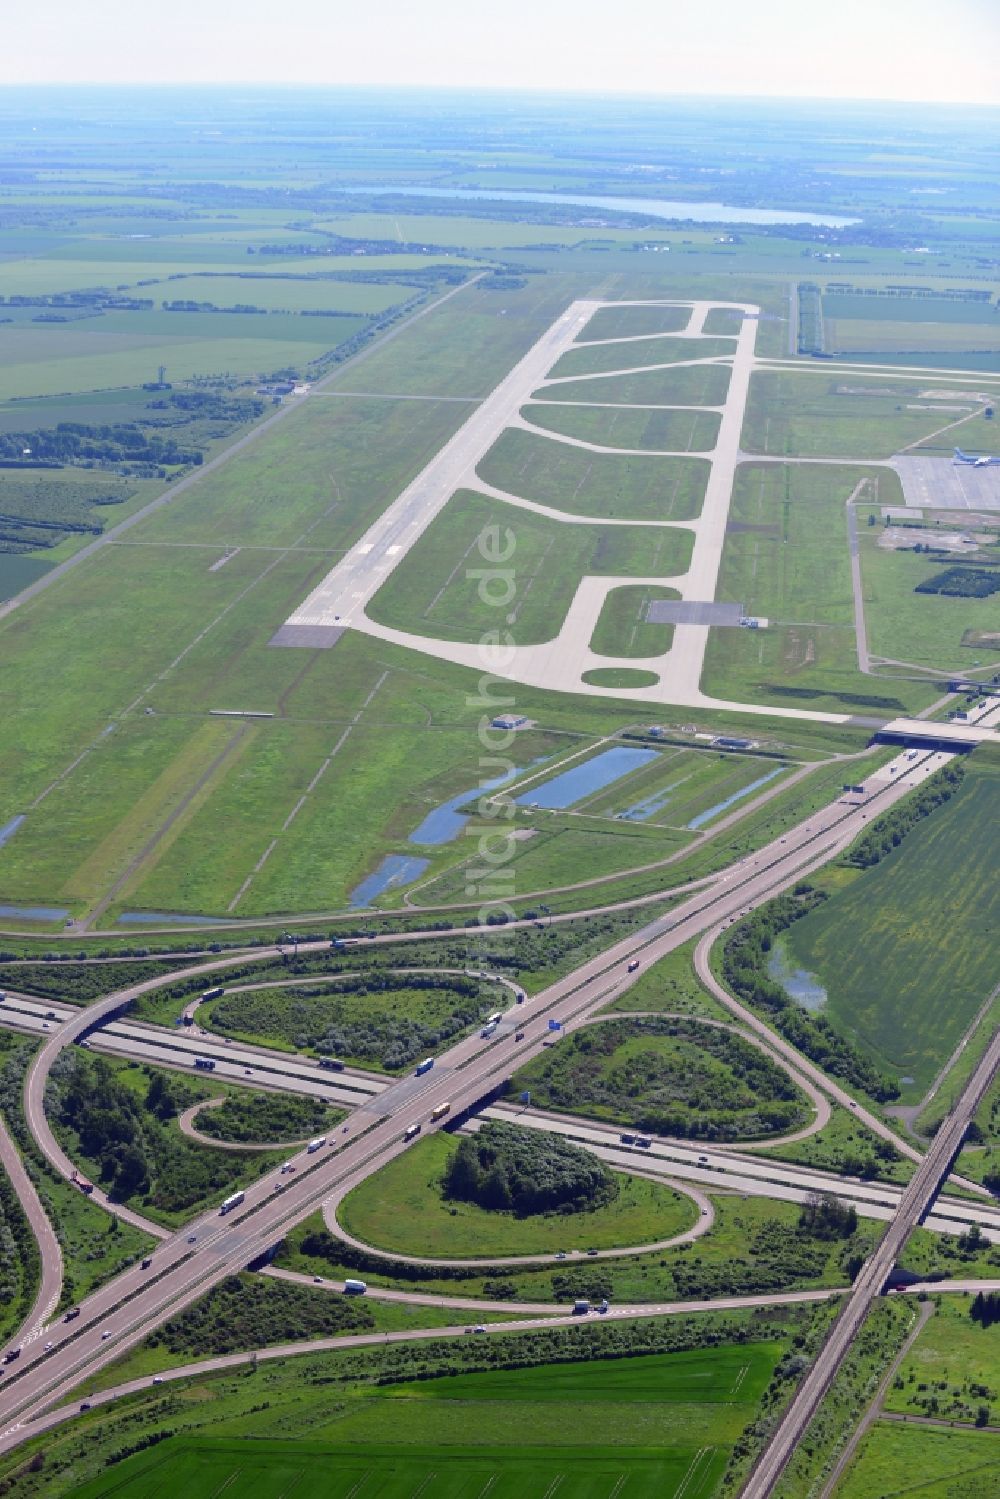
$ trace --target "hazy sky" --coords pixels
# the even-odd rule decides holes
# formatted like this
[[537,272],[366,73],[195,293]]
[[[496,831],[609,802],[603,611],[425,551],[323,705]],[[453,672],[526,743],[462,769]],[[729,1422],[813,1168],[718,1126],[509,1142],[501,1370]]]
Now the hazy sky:
[[0,67],[0,82],[218,82],[239,81],[528,88],[612,92],[813,96],[1000,103],[1000,0],[839,0],[834,4],[810,4],[797,0],[569,0],[283,0],[138,0],[24,0],[8,11]]

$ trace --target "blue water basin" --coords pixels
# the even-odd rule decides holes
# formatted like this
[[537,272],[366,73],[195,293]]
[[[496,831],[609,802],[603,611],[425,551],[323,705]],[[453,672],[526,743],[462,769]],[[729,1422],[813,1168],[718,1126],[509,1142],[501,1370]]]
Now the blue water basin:
[[699,814],[686,825],[689,830],[697,830],[712,819],[772,780],[781,773],[784,767],[780,765],[769,772],[710,808]]
[[70,915],[68,909],[60,908],[36,907],[23,907],[14,905],[0,904],[0,917],[9,917],[30,920],[45,921],[64,920]]
[[2,827],[0,827],[0,847],[3,847],[13,836],[25,820],[25,814],[18,814]]
[[396,854],[386,855],[375,871],[352,890],[349,897],[349,903],[354,909],[370,905],[373,899],[388,889],[411,883],[423,873],[431,861],[425,858]]
[[117,918],[115,924],[152,924],[201,925],[216,926],[225,919],[217,916],[191,915],[182,913],[146,912],[136,911],[123,913]]
[[782,986],[790,997],[810,1011],[818,1011],[827,1001],[827,992],[815,975],[807,970],[793,966],[782,942],[778,941],[773,945],[767,968],[768,974]]
[[519,805],[530,805],[548,809],[566,809],[585,797],[608,786],[657,757],[658,751],[620,746],[605,751],[595,757],[573,766],[542,785],[531,788],[515,799]]
[[408,842],[424,846],[438,846],[451,841],[457,837],[469,820],[470,814],[461,813],[458,809],[466,805],[482,793],[499,787],[520,774],[520,768],[514,767],[509,772],[486,781],[468,791],[462,792],[431,810],[419,825],[409,836]]

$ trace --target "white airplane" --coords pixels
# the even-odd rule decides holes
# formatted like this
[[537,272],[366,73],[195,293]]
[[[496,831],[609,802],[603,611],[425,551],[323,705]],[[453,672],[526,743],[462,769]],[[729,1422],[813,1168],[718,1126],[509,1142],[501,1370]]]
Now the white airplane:
[[984,467],[1000,463],[1000,457],[988,455],[968,455],[959,448],[955,447],[953,462],[978,467]]

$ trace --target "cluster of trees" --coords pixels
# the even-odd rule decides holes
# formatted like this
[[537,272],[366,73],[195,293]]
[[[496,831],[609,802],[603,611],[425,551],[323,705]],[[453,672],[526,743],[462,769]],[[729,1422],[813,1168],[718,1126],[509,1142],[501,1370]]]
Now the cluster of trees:
[[958,565],[950,567],[915,586],[914,591],[921,594],[937,594],[954,597],[986,598],[1000,591],[1000,569]]
[[0,551],[13,552],[57,545],[68,532],[99,534],[104,525],[97,508],[122,503],[133,491],[122,480],[111,480],[101,486],[64,478],[26,478],[14,473],[0,476]]
[[192,389],[188,390],[172,390],[157,398],[146,403],[146,410],[168,411],[173,414],[168,418],[148,419],[146,424],[152,426],[182,426],[207,419],[223,422],[230,426],[237,425],[254,420],[262,414],[265,408],[264,402],[253,396],[228,396],[215,389]]
[[149,311],[153,306],[152,299],[137,298],[121,294],[102,291],[80,291],[73,292],[33,295],[13,294],[7,297],[0,295],[0,306],[84,309],[92,311],[109,310],[130,310]]
[[40,1266],[36,1243],[12,1184],[6,1174],[0,1172],[0,1342],[18,1326],[29,1311],[37,1285]]
[[203,455],[199,449],[182,449],[174,440],[149,433],[133,422],[97,426],[83,423],[63,422],[54,427],[27,432],[0,433],[0,460],[4,465],[30,468],[73,465],[114,464],[130,471],[185,464],[200,465]]
[[511,1211],[520,1216],[554,1212],[571,1213],[590,1211],[612,1203],[618,1194],[618,1182],[612,1172],[592,1154],[558,1136],[527,1130],[500,1121],[489,1121],[472,1137],[464,1138],[445,1169],[442,1181],[445,1198],[471,1202],[489,1210]]
[[78,1153],[94,1163],[98,1177],[112,1199],[120,1201],[141,1197],[147,1205],[168,1213],[178,1213],[232,1186],[234,1168],[231,1155],[190,1143],[167,1125],[180,1110],[199,1096],[182,1077],[147,1068],[149,1083],[144,1096],[124,1084],[107,1060],[76,1049],[62,1054],[53,1068],[47,1105],[56,1128],[69,1142],[71,1156]]
[[722,978],[731,991],[748,1006],[765,1013],[768,1019],[784,1037],[829,1074],[859,1088],[879,1102],[888,1102],[900,1096],[898,1082],[888,1077],[824,1015],[810,1012],[796,1002],[780,983],[770,977],[766,968],[775,937],[826,898],[824,893],[801,885],[793,895],[781,896],[758,909],[728,931],[723,949]]
[[568,1112],[588,1114],[663,1134],[701,1140],[760,1136],[793,1127],[805,1117],[804,1100],[789,1076],[754,1045],[729,1031],[687,1020],[645,1017],[610,1020],[581,1030],[519,1074],[515,1087],[531,1087],[534,1103]]
[[853,1205],[842,1202],[829,1193],[816,1193],[811,1195],[803,1205],[799,1217],[800,1227],[813,1237],[825,1241],[848,1238],[857,1231],[858,1223],[857,1211]]
[[57,965],[41,962],[9,966],[0,963],[0,988],[9,987],[40,997],[85,1005],[115,990],[133,985],[155,977],[177,967],[183,960],[175,957],[170,959],[103,963],[64,962]]
[[900,844],[916,824],[950,799],[961,785],[965,775],[965,768],[959,760],[947,765],[926,781],[918,791],[905,798],[889,811],[877,819],[853,846],[846,857],[847,862],[862,868],[873,866]]
[[201,302],[193,300],[177,299],[163,301],[161,305],[164,311],[171,312],[191,312],[198,313],[202,312],[221,313],[254,314],[267,315],[267,309],[251,304],[240,303],[225,307],[220,307],[211,302]]
[[[255,420],[265,409],[263,401],[249,396],[232,397],[215,390],[163,390],[145,408],[150,414],[137,421],[98,425],[69,421],[29,431],[0,433],[0,467],[18,469],[113,466],[121,472],[141,476],[176,465],[201,465],[207,443],[237,426]],[[127,494],[93,490],[86,505],[119,503]],[[62,504],[48,518],[66,521]],[[37,524],[43,519],[35,502],[31,515]],[[58,484],[53,486],[52,497],[58,499]],[[91,522],[85,529],[101,530]],[[173,433],[184,429],[183,440]]]
[[216,1355],[315,1337],[370,1331],[376,1323],[370,1306],[362,1299],[317,1292],[309,1287],[257,1276],[235,1275],[228,1277],[197,1302],[151,1335],[150,1343],[177,1355]]
[[984,1327],[989,1327],[1000,1321],[1000,1292],[985,1292],[980,1291],[974,1297],[969,1308],[969,1314],[972,1320]]
[[266,1143],[296,1140],[315,1135],[342,1116],[331,1112],[324,1102],[310,1097],[272,1093],[248,1093],[229,1096],[220,1107],[199,1111],[196,1122],[198,1132],[222,1141],[241,1143]]
[[[479,981],[457,976],[409,974],[404,978],[386,973],[366,972],[358,983],[345,990],[321,992],[307,989],[271,990],[227,996],[213,1006],[212,1028],[234,1034],[274,1037],[302,1049],[310,1047],[325,1055],[343,1056],[371,1062],[391,1071],[404,1068],[485,1017],[490,999],[483,996]],[[391,1010],[368,1002],[370,996],[417,991],[414,1008],[424,1014],[407,1015],[405,1005]],[[430,993],[441,995],[441,1003],[428,1005],[417,997]]]

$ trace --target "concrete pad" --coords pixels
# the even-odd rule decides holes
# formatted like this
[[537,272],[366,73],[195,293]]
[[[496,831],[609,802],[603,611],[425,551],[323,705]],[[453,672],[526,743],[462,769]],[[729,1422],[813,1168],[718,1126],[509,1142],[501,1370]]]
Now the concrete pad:
[[345,627],[322,624],[300,625],[288,622],[282,625],[268,643],[272,647],[326,649],[335,645],[345,632]]
[[977,468],[971,465],[953,463],[951,458],[901,455],[892,459],[890,465],[900,477],[907,507],[958,510],[1000,511],[1000,464]]
[[690,624],[729,627],[738,627],[744,615],[742,605],[736,604],[689,600],[660,600],[652,600],[648,606],[646,620],[651,623]]

